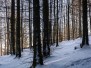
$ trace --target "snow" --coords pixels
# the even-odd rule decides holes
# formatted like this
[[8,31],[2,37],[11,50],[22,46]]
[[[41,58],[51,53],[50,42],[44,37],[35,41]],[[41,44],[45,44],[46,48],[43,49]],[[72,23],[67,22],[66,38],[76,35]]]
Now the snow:
[[21,58],[15,58],[15,56],[8,55],[4,56],[1,56],[0,59],[0,68],[26,68],[30,66],[32,62],[32,58],[33,54],[31,53],[29,49],[24,49],[24,53],[23,51],[22,56]]
[[[76,40],[64,41],[60,42],[58,47],[57,48],[54,44],[51,48],[51,56],[47,58],[44,59],[44,65],[37,65],[37,67],[35,68],[91,68],[91,36],[89,37],[89,41],[90,45],[88,45],[90,46],[86,45],[82,48],[80,48],[80,44],[82,40],[81,38],[75,39]],[[32,59],[33,55],[32,51],[31,51],[28,49],[24,49],[24,52],[22,53],[22,57],[19,59],[14,56],[9,55],[3,56],[0,57],[0,68],[29,68],[32,64]],[[75,48],[76,46],[76,50]]]

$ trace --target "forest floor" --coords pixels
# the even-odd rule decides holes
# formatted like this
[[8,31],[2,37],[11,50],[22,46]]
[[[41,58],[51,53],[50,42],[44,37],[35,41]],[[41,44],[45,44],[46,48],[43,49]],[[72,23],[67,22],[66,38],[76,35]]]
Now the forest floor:
[[[45,59],[44,60],[44,65],[40,66],[42,65],[37,65],[37,67],[35,68],[91,68],[91,36],[89,37],[89,41],[90,45],[88,45],[90,46],[86,45],[82,48],[80,48],[80,44],[82,39],[80,38],[73,40],[60,42],[58,47],[55,46],[55,43],[51,48],[51,56]],[[20,59],[16,58],[15,57],[15,56],[8,55],[4,56],[0,56],[0,68],[29,68],[32,64],[32,59],[33,55],[32,51],[31,51],[28,49],[24,49],[24,53],[23,51],[22,56]]]

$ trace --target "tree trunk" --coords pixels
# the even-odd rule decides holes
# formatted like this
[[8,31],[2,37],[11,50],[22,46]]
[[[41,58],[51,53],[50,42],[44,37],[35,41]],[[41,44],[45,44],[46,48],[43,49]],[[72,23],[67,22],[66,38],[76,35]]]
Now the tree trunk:
[[20,57],[19,58],[21,57],[21,53],[20,42],[20,0],[17,0],[17,17],[16,30],[16,57]]
[[32,41],[31,36],[32,35],[31,28],[31,24],[32,26],[30,19],[31,21],[30,16],[30,8],[31,10],[30,5],[30,0],[29,1],[29,46],[31,49],[32,43],[31,45]]
[[21,10],[21,17],[20,28],[21,40],[20,38],[21,42],[20,40],[21,49],[22,53],[23,51],[23,26],[22,28],[23,24],[23,0],[21,0],[21,4],[22,2],[21,7],[22,5]]
[[49,13],[48,0],[43,0],[43,16],[44,28],[44,33],[43,46],[43,52],[44,56],[46,56],[50,55],[50,50],[49,41],[50,41],[49,38],[50,40],[49,33],[49,29],[48,31],[49,27],[48,28],[49,24]]
[[87,0],[82,0],[83,6],[83,36],[82,40],[81,49],[85,44],[88,45],[89,45],[88,38],[88,28],[87,15]]
[[[37,63],[36,64],[37,60],[38,60],[39,64],[43,65],[43,58],[41,50],[41,45],[40,32],[40,12],[39,8],[40,10],[39,4],[39,0],[33,0],[33,26],[34,30],[33,35],[33,48],[34,52],[33,59],[33,68],[35,68],[35,67]],[[38,57],[39,59],[36,58]]]
[[15,55],[15,2],[16,1],[12,0],[11,5],[11,38],[10,42],[11,40],[10,45],[10,53]]
[[68,40],[70,40],[70,29],[69,18],[69,5],[70,1],[68,0]]
[[56,43],[56,47],[59,46],[58,43],[58,19],[59,21],[58,16],[58,0],[57,1],[57,32]]

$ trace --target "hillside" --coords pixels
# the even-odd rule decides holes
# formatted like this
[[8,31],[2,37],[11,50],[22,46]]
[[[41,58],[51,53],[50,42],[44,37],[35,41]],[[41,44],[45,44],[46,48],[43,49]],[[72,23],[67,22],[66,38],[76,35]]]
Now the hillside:
[[[36,68],[90,68],[91,66],[91,45],[89,46],[85,46],[82,48],[79,47],[79,46],[81,42],[81,38],[77,38],[79,39],[73,40],[60,42],[58,47],[55,47],[55,43],[51,48],[51,56],[45,59],[44,60],[44,64],[43,66],[39,65],[38,64]],[[0,57],[0,68],[29,68],[32,64],[32,58],[33,56],[32,51],[28,50],[30,49],[25,49],[23,53],[22,52],[22,57],[19,59],[14,56],[9,55],[3,56]],[[91,36],[89,40],[90,42],[91,40]],[[76,46],[76,50],[75,48]]]

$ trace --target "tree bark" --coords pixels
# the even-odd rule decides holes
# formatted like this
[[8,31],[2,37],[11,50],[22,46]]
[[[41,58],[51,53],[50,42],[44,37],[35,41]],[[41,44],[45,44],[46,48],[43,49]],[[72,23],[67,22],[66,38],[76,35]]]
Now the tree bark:
[[15,55],[15,1],[13,0],[11,2],[11,38],[10,42],[11,40],[10,45],[10,53]]
[[88,38],[88,28],[87,15],[87,0],[82,0],[83,6],[83,35],[82,40],[81,49],[85,44],[88,45],[89,45]]
[[21,57],[21,53],[20,42],[20,0],[17,0],[17,17],[16,30],[16,57],[20,57],[19,58]]

